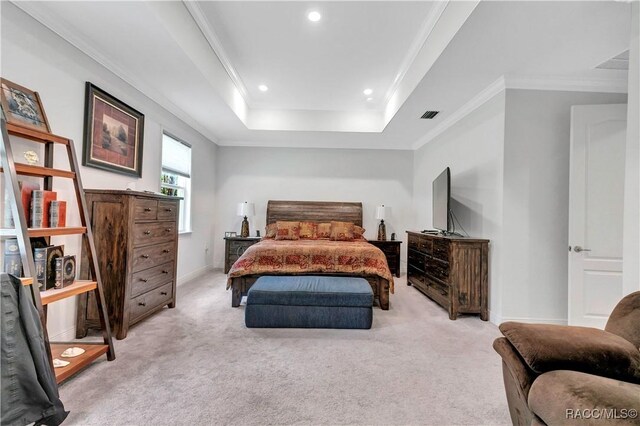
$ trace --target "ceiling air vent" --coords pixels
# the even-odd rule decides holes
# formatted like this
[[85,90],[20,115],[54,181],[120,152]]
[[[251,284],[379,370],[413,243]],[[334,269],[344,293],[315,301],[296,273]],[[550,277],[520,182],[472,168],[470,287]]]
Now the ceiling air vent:
[[421,117],[421,119],[432,119],[440,112],[438,111],[426,111]]

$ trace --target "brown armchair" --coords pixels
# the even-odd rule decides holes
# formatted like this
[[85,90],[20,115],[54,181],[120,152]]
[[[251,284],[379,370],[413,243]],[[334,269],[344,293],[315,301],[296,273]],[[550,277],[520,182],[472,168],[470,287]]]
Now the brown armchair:
[[502,358],[504,384],[511,418],[514,425],[597,424],[640,424],[640,309],[640,292],[635,292],[622,299],[612,312],[604,331],[594,328],[507,322],[500,325],[500,329],[504,336],[495,340],[493,346]]

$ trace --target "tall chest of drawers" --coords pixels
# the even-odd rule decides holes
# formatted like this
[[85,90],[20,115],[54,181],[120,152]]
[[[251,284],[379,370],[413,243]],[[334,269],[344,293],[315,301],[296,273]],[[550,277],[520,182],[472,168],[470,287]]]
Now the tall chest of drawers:
[[455,320],[459,313],[479,314],[482,320],[488,320],[488,250],[489,240],[449,236],[432,235],[408,231],[407,269],[407,284],[412,285],[448,311],[449,318]]
[[[115,190],[85,190],[86,200],[93,232],[98,260],[112,332],[118,340],[126,337],[129,327],[166,306],[173,308],[176,302],[176,274],[177,262],[179,198],[162,196],[143,192]],[[76,336],[80,338],[86,336],[88,328],[98,327],[97,304],[92,294],[80,296],[77,307]],[[86,266],[86,248],[83,247],[83,258],[80,275],[84,279],[88,279],[89,272]]]

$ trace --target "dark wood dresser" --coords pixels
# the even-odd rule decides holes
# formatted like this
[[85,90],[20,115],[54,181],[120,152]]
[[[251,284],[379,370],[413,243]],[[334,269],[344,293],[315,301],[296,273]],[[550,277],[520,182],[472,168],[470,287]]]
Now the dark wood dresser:
[[225,256],[224,273],[227,274],[233,264],[244,252],[247,248],[261,240],[261,237],[225,237]]
[[369,243],[381,249],[385,255],[391,272],[393,274],[397,277],[400,277],[400,268],[401,246],[401,240],[368,240]]
[[433,235],[407,231],[408,237],[407,262],[408,266],[407,277],[407,284],[412,285],[447,310],[450,319],[455,320],[459,313],[471,314],[480,314],[480,318],[484,321],[488,320],[488,250],[489,240],[449,236]]
[[[165,307],[174,308],[176,300],[176,286],[179,198],[125,190],[85,190],[90,222],[93,230],[96,249],[112,331],[117,339],[124,339],[130,326]],[[81,296],[78,302],[76,332],[78,339],[86,336],[88,328],[98,327],[97,306],[92,294]],[[87,280],[89,272],[85,267],[86,252],[84,246],[81,277]]]

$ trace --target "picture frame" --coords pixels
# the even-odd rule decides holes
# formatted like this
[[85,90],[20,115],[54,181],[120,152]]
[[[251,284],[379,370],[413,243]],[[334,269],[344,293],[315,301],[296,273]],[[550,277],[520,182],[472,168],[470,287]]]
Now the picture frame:
[[144,126],[144,115],[138,111],[87,81],[86,85],[85,98],[84,140],[83,149],[83,165],[121,174],[142,177],[142,165]]
[[233,231],[229,232],[225,232],[225,238],[232,238],[237,237],[237,232]]
[[46,133],[50,133],[50,127],[42,103],[39,93],[0,77],[0,103],[2,107],[2,114],[7,123],[13,124]]

